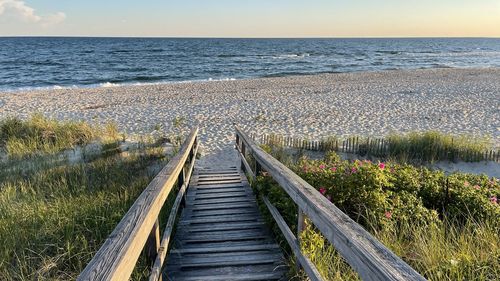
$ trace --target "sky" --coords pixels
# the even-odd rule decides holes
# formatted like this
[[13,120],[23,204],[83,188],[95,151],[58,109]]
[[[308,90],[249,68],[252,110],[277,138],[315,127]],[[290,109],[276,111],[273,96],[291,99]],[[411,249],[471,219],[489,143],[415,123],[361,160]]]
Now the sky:
[[500,37],[500,0],[139,0],[24,0],[0,0],[0,36],[115,36],[160,37]]

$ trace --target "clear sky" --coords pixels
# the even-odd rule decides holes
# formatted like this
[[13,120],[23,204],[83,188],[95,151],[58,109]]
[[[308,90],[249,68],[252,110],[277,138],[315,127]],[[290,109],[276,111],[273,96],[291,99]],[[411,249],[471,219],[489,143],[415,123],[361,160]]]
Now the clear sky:
[[173,37],[430,37],[439,36],[462,37],[500,37],[500,0],[132,0],[0,0],[0,36],[21,35],[107,36],[150,36]]

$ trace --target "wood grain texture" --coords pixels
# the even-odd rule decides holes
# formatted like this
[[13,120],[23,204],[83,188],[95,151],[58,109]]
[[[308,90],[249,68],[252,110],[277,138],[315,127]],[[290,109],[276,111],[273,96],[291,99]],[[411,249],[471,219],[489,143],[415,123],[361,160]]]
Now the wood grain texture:
[[161,209],[180,174],[186,161],[191,153],[197,139],[198,128],[194,128],[190,133],[177,155],[173,157],[169,163],[165,166],[144,190],[131,207],[78,278],[78,280],[128,280],[133,270],[148,237],[157,219]]
[[246,134],[236,127],[238,137],[247,150],[286,192],[291,198],[352,267],[356,270],[363,280],[425,280],[421,275],[377,240],[369,233],[345,214],[322,195],[313,187],[280,162],[268,154],[253,142]]
[[206,169],[197,169],[190,183],[187,193],[186,207],[182,212],[176,233],[172,242],[172,249],[168,255],[165,270],[164,280],[284,280],[287,269],[284,262],[284,258],[280,248],[274,240],[258,210],[257,203],[246,178],[240,171],[235,172],[237,176],[231,175],[232,181],[238,178],[237,182],[224,185],[202,185],[204,177],[211,181],[218,178],[225,178],[224,174],[206,173]]

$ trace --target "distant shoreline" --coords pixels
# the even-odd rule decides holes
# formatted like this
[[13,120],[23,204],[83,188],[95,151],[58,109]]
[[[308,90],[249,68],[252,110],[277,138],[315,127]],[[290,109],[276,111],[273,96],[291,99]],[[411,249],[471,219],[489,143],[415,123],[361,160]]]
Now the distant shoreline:
[[210,78],[197,80],[173,81],[141,82],[126,82],[120,83],[106,82],[98,84],[63,86],[57,85],[42,87],[22,87],[18,89],[0,90],[0,95],[7,93],[13,93],[32,92],[43,91],[66,90],[93,89],[107,88],[130,87],[155,86],[179,84],[202,83],[222,82],[231,81],[242,81],[293,77],[306,77],[326,75],[349,74],[363,74],[378,73],[397,72],[414,71],[437,70],[470,70],[474,71],[491,70],[500,70],[500,67],[472,67],[468,68],[435,67],[431,68],[403,69],[371,70],[357,71],[335,72],[313,73],[303,73],[279,75],[274,75],[259,77],[237,78],[231,78],[231,77],[215,79]]

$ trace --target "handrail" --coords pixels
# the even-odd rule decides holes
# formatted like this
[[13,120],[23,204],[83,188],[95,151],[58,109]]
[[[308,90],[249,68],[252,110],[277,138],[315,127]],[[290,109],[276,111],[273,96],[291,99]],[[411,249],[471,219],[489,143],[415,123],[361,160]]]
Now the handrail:
[[[364,280],[426,280],[422,276],[349,217],[323,196],[313,187],[280,162],[267,153],[262,149],[240,129],[236,125],[236,147],[240,153],[241,160],[245,169],[251,176],[257,175],[260,169],[265,170],[285,191],[299,207],[299,213],[302,212],[310,219],[323,235],[328,240],[359,275]],[[246,170],[250,167],[245,159],[246,151],[255,158],[255,172]]]
[[198,146],[197,136],[199,128],[195,128],[191,132],[179,151],[149,184],[137,199],[86,267],[81,273],[77,280],[128,280],[147,241],[147,249],[151,260],[155,262],[160,246],[158,215],[167,198],[177,181],[182,185],[187,181],[184,167],[187,161],[190,161],[189,177],[196,157],[195,152]]

